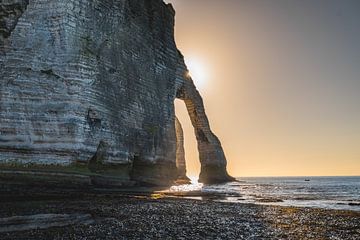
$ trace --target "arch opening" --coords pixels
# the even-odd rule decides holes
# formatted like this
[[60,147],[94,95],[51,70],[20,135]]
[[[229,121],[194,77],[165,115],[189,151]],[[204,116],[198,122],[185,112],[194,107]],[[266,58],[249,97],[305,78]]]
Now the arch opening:
[[200,172],[201,165],[200,164],[196,137],[188,114],[187,109],[183,101],[179,99],[175,99],[174,106],[175,104],[175,120],[176,142],[176,162],[178,170],[179,179],[178,183],[184,183],[183,179],[187,183],[191,181],[197,181],[199,176]]
[[[185,103],[187,114],[190,118],[193,129],[195,133],[199,158],[201,166],[201,169],[199,177],[199,182],[208,184],[212,184],[233,181],[236,180],[228,174],[226,169],[227,163],[223,149],[219,140],[215,134],[211,131],[208,119],[205,112],[203,101],[192,80],[189,75],[182,83],[177,90],[176,94],[176,98],[181,100]],[[181,126],[180,121],[176,121],[177,125]]]

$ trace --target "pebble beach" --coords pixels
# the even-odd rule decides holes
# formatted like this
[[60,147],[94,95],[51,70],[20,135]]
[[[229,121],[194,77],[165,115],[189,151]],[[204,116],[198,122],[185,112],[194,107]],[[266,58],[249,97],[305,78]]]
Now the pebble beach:
[[[125,239],[340,239],[360,239],[360,212],[354,211],[291,207],[219,202],[212,200],[195,200],[159,194],[123,193],[84,193],[75,192],[66,194],[43,194],[10,196],[6,194],[1,198],[0,219],[0,229],[1,239]],[[39,216],[45,217],[46,221],[40,222]],[[21,220],[22,216],[27,216],[26,220]]]

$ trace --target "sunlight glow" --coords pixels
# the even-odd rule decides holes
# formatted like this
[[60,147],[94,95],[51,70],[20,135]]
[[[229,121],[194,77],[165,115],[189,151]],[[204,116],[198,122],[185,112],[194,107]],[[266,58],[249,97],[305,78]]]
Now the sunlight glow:
[[189,58],[185,60],[187,66],[189,70],[189,74],[192,78],[194,82],[197,87],[201,88],[205,86],[207,82],[209,77],[208,70],[204,63],[200,60],[196,58]]

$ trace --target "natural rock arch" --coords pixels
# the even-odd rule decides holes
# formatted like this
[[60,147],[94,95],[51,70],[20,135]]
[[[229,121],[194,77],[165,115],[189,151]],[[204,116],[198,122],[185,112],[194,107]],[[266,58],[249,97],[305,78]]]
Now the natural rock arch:
[[[202,98],[187,70],[182,57],[182,61],[178,70],[178,75],[181,79],[176,95],[176,98],[183,100],[186,106],[195,134],[198,146],[199,158],[201,165],[201,170],[199,178],[199,182],[207,183],[209,184],[233,181],[235,179],[227,173],[227,163],[223,149],[219,140],[215,134],[211,131],[208,119],[206,115]],[[185,157],[181,155],[178,156],[178,152],[182,153],[183,146],[178,146],[184,143],[182,137],[176,137],[181,141],[177,143],[177,165],[179,161],[179,170],[183,175],[185,164],[180,164],[181,162],[185,162]],[[175,122],[177,131],[182,133],[179,129],[180,121],[179,123],[177,118]]]

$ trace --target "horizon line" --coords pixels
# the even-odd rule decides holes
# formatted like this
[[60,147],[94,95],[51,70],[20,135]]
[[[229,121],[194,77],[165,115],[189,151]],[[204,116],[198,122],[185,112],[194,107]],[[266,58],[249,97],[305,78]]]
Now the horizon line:
[[[303,178],[310,177],[360,177],[360,173],[359,175],[295,175],[291,176],[281,175],[261,176],[257,175],[259,176],[253,175],[255,176],[235,176],[235,178],[264,178],[279,177],[288,178],[305,177]],[[189,175],[188,177],[191,178],[198,178],[198,176]]]

